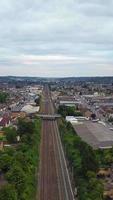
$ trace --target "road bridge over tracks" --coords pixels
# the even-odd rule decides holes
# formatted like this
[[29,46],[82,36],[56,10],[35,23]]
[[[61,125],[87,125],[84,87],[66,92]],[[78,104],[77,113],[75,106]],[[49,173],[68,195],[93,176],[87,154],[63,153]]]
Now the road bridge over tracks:
[[55,120],[61,117],[61,115],[56,114],[50,115],[52,114],[38,114],[37,116],[43,119],[44,121],[44,119],[47,120]]

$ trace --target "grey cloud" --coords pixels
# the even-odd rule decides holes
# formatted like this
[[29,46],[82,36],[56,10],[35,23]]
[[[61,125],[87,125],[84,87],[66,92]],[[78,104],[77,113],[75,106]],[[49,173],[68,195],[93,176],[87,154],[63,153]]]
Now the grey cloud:
[[[28,56],[33,55],[37,56],[40,55],[60,55],[80,57],[83,61],[82,66],[82,73],[89,72],[89,68],[85,63],[84,56],[89,57],[89,66],[94,68],[94,63],[90,61],[90,57],[94,57],[95,61],[95,70],[97,74],[96,65],[101,64],[105,66],[113,64],[113,18],[113,0],[61,0],[63,1],[57,0],[22,0],[18,1],[14,0],[0,0],[0,20],[1,18],[0,27],[0,70],[9,65],[8,72],[10,68],[12,73],[11,63],[13,67],[13,72],[16,73],[16,69],[22,66],[21,60],[21,56],[24,55]],[[53,69],[49,70],[56,73],[57,69],[57,65],[64,69],[64,63],[58,63],[49,62],[47,65],[47,72],[49,66],[54,65]],[[74,64],[70,63],[70,66],[67,62],[67,69],[66,73],[70,73],[70,67],[71,65],[74,71],[74,65],[75,63],[75,71],[77,71],[77,67],[78,63],[75,62]],[[38,72],[38,66],[43,63],[37,63],[37,71],[35,65],[34,69]],[[78,68],[78,74],[81,73],[79,66]],[[102,69],[102,74],[106,71],[104,66],[104,71]],[[44,62],[45,71],[46,73],[46,66]],[[3,70],[5,74],[7,70]],[[32,74],[31,70],[28,71]],[[18,70],[20,74],[21,70]],[[99,72],[100,75],[100,69]],[[60,70],[59,73],[60,76]]]

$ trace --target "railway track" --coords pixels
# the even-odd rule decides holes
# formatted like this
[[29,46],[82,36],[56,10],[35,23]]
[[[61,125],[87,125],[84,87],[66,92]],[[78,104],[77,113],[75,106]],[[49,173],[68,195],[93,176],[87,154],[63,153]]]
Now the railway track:
[[[74,200],[74,197],[69,176],[66,163],[62,146],[60,139],[57,123],[55,120],[42,120],[42,138],[40,156],[41,160],[40,163],[39,184],[39,200]],[[43,106],[42,106],[44,115],[45,114],[54,114],[54,110],[50,94],[48,87],[46,87],[43,94],[44,98],[43,102]]]

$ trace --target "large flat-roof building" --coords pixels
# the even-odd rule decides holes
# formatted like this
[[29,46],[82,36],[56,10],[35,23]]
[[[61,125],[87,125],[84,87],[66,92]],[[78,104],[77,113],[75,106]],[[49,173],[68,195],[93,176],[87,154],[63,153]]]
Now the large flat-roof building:
[[89,121],[85,121],[81,124],[73,124],[73,126],[76,132],[84,141],[90,145],[95,149],[99,148],[102,149],[108,148],[112,148],[113,144],[113,131],[108,128],[108,127],[103,124],[96,122],[97,123]]

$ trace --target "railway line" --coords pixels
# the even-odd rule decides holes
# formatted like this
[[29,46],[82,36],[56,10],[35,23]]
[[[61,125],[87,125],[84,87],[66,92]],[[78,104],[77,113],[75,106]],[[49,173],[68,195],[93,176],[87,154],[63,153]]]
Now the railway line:
[[[56,120],[47,120],[43,119],[42,122],[42,137],[41,144],[40,157],[41,159],[40,163],[39,184],[39,195],[38,199],[41,200],[74,200],[74,197],[71,185],[70,179],[67,168],[63,150],[62,145],[60,139],[59,132]],[[42,113],[50,115],[54,114],[54,110],[51,98],[50,92],[48,88],[49,87],[45,87],[43,94],[43,98]]]

